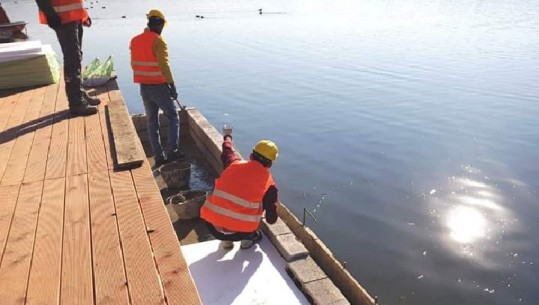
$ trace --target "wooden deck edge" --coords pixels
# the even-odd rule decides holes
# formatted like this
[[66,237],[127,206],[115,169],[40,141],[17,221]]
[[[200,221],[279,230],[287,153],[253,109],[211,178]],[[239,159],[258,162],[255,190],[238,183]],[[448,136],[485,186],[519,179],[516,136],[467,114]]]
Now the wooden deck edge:
[[138,146],[139,139],[134,127],[133,122],[128,112],[127,108],[123,99],[111,100],[106,107],[112,133],[112,142],[114,147],[113,151],[114,167],[118,170],[125,170],[140,167],[146,158],[139,145]]
[[[299,221],[282,202],[279,211],[279,216],[308,250],[310,255],[352,304],[370,305],[375,304],[375,301],[369,294],[349,272],[342,265],[334,256],[333,254],[312,230],[301,225]],[[210,124],[199,110],[192,108],[187,108],[187,114],[190,134],[199,149],[205,156],[215,171],[219,174],[223,169],[220,159],[222,139],[222,136],[213,125]]]

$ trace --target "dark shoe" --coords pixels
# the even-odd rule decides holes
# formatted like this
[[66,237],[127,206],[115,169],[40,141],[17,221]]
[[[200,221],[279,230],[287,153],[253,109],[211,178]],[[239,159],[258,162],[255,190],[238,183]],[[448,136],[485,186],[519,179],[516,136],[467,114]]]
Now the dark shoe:
[[97,107],[89,105],[87,103],[77,106],[71,106],[69,107],[69,111],[72,116],[85,116],[92,115],[96,113],[97,113]]
[[222,249],[229,250],[233,249],[234,245],[235,244],[231,241],[221,241],[220,244],[220,246]]
[[154,162],[153,169],[156,169],[167,163],[169,161],[165,158],[154,158],[155,164]]
[[167,155],[167,162],[171,162],[176,160],[181,159],[185,157],[185,153],[181,152],[178,150],[176,150],[176,151],[172,153]]
[[89,93],[83,92],[83,98],[85,102],[92,106],[97,106],[101,104],[101,101],[97,98],[92,97],[87,94]]
[[251,238],[252,239],[243,240],[241,241],[240,246],[241,249],[248,249],[252,247],[255,244],[261,241],[263,237],[262,231],[258,230],[254,232]]

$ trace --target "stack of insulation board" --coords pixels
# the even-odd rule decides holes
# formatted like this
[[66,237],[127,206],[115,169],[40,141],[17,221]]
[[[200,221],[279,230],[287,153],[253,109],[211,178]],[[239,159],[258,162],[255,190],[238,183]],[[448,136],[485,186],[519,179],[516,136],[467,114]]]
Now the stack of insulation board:
[[60,68],[55,53],[50,45],[42,45],[40,41],[25,41],[12,43],[0,44],[0,89],[14,88],[38,85],[50,84],[58,82],[60,75]]

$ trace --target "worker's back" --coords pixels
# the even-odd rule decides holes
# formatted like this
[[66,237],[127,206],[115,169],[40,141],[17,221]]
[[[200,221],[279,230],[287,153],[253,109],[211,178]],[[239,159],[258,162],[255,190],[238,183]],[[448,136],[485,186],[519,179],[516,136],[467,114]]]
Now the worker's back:
[[156,56],[153,51],[153,46],[156,40],[159,36],[158,34],[146,29],[143,33],[136,36],[132,39],[130,44],[131,56],[131,63],[134,74],[134,82],[142,84],[160,84],[167,83],[162,73]]

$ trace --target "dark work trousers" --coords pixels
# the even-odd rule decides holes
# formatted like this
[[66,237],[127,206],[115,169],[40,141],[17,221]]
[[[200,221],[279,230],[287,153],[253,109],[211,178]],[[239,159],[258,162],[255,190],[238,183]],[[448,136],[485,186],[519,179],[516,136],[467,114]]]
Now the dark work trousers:
[[64,24],[59,27],[54,29],[63,53],[64,73],[65,88],[70,108],[80,106],[85,103],[83,99],[83,91],[81,79],[82,44],[83,28],[81,21],[77,21]]
[[245,233],[246,232],[240,232],[229,234],[225,234],[216,230],[214,226],[210,223],[206,221],[204,221],[209,232],[211,234],[217,239],[219,240],[236,241],[247,240],[251,240],[257,235],[257,231]]

